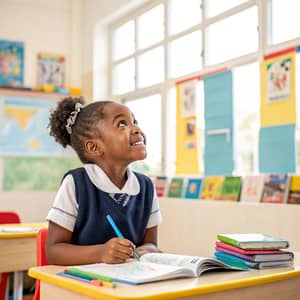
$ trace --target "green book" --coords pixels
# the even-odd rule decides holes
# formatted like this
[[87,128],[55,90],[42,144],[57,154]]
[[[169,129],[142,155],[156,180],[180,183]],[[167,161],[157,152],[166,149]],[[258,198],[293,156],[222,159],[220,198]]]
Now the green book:
[[289,242],[285,239],[265,234],[259,233],[246,233],[242,234],[218,234],[217,239],[222,242],[244,249],[255,249],[259,250],[270,249],[281,249],[289,247]]
[[239,199],[241,188],[241,183],[242,181],[241,176],[226,176],[224,180],[221,192],[220,198],[221,200],[225,200],[238,201]]
[[172,178],[169,186],[168,193],[168,197],[177,198],[181,198],[183,195],[184,182],[184,178],[183,178],[176,177]]

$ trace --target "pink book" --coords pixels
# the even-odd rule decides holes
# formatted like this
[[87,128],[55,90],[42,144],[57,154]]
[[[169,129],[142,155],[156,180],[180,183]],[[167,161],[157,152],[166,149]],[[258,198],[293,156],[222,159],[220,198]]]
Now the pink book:
[[255,262],[277,261],[288,261],[293,259],[293,254],[292,252],[282,251],[282,253],[262,254],[252,254],[248,255],[240,253],[235,251],[220,247],[216,247],[216,251],[228,254],[237,257],[241,258],[248,261]]
[[243,254],[249,255],[254,254],[274,254],[285,253],[284,251],[275,249],[276,250],[248,250],[242,249],[238,247],[231,245],[218,241],[216,241],[216,247],[220,247],[233,251]]

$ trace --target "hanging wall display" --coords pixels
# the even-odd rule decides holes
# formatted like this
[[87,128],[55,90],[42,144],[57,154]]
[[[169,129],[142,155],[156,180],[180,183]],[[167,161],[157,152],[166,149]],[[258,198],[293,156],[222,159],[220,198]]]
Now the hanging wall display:
[[197,98],[196,91],[196,85],[198,81],[199,80],[191,80],[193,81],[188,81],[181,84],[181,89],[182,109],[182,116],[185,117],[191,117],[196,116],[196,96]]
[[296,108],[295,85],[295,49],[287,49],[286,51],[275,53],[264,58],[266,59],[261,63],[261,102],[260,109],[261,127],[294,124],[296,121]]
[[24,44],[23,42],[4,40],[0,40],[0,85],[5,86],[15,87],[19,87],[23,86],[24,68]]
[[40,53],[38,55],[38,76],[37,85],[40,86],[50,85],[56,87],[63,87],[65,83],[65,59],[63,56],[50,54]]
[[288,124],[290,125],[285,125],[264,127],[260,128],[259,137],[259,172],[264,173],[296,173],[296,143],[295,139],[296,125],[294,124]]
[[233,78],[232,71],[221,71],[203,78],[204,83],[205,107],[204,111],[205,123],[205,129],[204,166],[204,172],[205,176],[210,176],[232,174],[234,167],[234,162],[233,139],[234,133],[233,110]]
[[271,103],[290,99],[291,95],[291,73],[292,57],[280,57],[270,62],[266,62],[266,66],[267,88],[267,102]]
[[197,101],[200,101],[196,86],[199,80],[192,79],[177,83],[176,87],[177,89],[177,113],[176,144],[176,174],[199,174],[199,146],[197,116],[200,112],[197,112]]

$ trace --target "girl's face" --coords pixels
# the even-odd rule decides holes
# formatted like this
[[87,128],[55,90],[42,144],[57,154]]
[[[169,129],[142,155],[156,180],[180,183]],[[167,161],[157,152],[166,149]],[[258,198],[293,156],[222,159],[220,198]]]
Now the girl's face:
[[99,129],[101,137],[103,153],[103,158],[106,160],[111,160],[114,162],[121,162],[128,164],[134,161],[145,159],[147,154],[146,149],[146,139],[144,134],[138,126],[137,121],[132,113],[126,106],[116,103],[110,103],[105,106],[103,111],[104,113],[104,118],[99,123]]

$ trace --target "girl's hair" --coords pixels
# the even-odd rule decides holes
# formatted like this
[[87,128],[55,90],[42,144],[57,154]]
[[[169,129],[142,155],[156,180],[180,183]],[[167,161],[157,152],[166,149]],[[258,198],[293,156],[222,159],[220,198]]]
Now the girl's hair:
[[104,107],[108,104],[113,102],[111,101],[101,101],[93,102],[81,108],[76,117],[75,122],[71,127],[71,133],[68,132],[66,127],[67,121],[75,112],[75,106],[77,103],[84,104],[84,99],[81,97],[67,97],[61,100],[55,109],[51,113],[49,119],[50,135],[54,137],[56,141],[65,148],[68,144],[75,150],[80,160],[84,163],[89,163],[90,161],[86,158],[85,153],[84,140],[91,138],[101,138],[98,125],[99,121],[104,118]]

